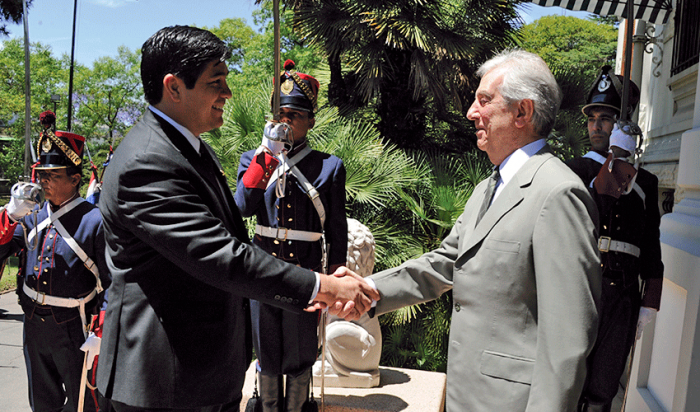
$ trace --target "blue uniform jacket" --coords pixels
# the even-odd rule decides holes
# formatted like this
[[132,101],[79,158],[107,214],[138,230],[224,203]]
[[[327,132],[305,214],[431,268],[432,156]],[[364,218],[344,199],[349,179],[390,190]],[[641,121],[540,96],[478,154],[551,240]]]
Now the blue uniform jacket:
[[[37,234],[38,246],[34,251],[25,247],[24,228],[17,224],[12,241],[0,247],[0,262],[22,249],[26,249],[26,263],[23,269],[23,281],[34,290],[56,297],[77,298],[87,295],[96,287],[96,281],[94,274],[86,268],[82,261],[58,233],[52,224]],[[90,203],[84,201],[59,219],[65,228],[85,252],[98,266],[102,287],[106,290],[111,282],[105,259],[105,242],[103,232],[102,218],[98,209]],[[78,308],[43,306],[29,298],[23,291],[18,290],[21,305],[26,315],[32,317],[36,308],[50,309],[56,322],[62,323],[80,316]],[[37,216],[37,225],[48,217],[49,202],[45,202]],[[29,233],[35,226],[33,214],[22,219]],[[85,307],[89,309],[94,308],[102,296],[97,296]]]
[[[265,189],[249,188],[242,183],[243,176],[248,169],[255,155],[255,149],[241,155],[238,171],[238,181],[235,196],[235,201],[243,217],[256,216],[258,224],[270,227],[282,227],[290,229],[318,232],[322,231],[318,213],[310,199],[304,192],[296,178],[288,172],[284,198],[277,198],[274,184]],[[345,185],[346,171],[342,160],[335,156],[314,150],[295,165],[317,190],[326,212],[326,242],[330,245],[328,257],[329,266],[337,264],[345,265],[347,249],[347,225],[345,209]],[[272,239],[256,235],[253,242],[274,256],[309,269],[320,271],[321,255],[320,242],[314,242]],[[258,156],[272,157],[261,152]]]

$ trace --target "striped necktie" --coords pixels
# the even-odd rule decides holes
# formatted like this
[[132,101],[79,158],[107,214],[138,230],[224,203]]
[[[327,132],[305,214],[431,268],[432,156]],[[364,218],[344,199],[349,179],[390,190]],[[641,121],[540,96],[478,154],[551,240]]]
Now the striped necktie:
[[478,224],[489,207],[492,201],[493,197],[495,193],[496,185],[500,178],[500,173],[498,167],[496,167],[493,172],[489,179],[487,189],[485,193],[484,200],[479,211],[476,223]]

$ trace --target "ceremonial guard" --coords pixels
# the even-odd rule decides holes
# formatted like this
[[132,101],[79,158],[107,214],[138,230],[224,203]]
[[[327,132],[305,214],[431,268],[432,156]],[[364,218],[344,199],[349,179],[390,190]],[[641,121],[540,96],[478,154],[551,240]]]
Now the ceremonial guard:
[[[598,336],[588,361],[588,374],[580,404],[581,411],[610,411],[612,401],[618,391],[630,350],[635,340],[640,338],[643,329],[660,306],[663,277],[660,242],[660,215],[658,205],[658,179],[651,173],[628,162],[628,157],[637,155],[637,138],[642,131],[632,122],[619,122],[624,77],[611,73],[611,66],[604,66],[590,92],[583,112],[588,118],[588,128],[591,150],[583,157],[570,160],[567,164],[580,176],[589,189],[596,202],[600,215],[599,244],[603,274],[602,303]],[[628,119],[632,115],[639,100],[639,88],[630,80]]]
[[[18,285],[18,295],[24,314],[24,351],[27,368],[29,400],[33,411],[74,411],[78,410],[81,377],[85,355],[80,348],[88,336],[88,326],[92,315],[98,312],[104,293],[110,282],[105,262],[105,244],[100,211],[78,195],[82,174],[82,158],[85,142],[84,137],[71,133],[52,130],[51,118],[55,119],[54,113],[46,112],[41,116],[45,127],[38,141],[37,152],[39,160],[35,168],[40,184],[19,183],[13,187],[11,200],[0,214],[0,263],[23,250],[24,263]],[[90,391],[86,391],[85,410],[96,410],[95,401]],[[39,206],[40,190],[47,201]]]
[[[314,126],[319,84],[314,77],[294,71],[294,62],[287,60],[280,78],[280,124],[268,122],[261,146],[257,149],[241,154],[235,200],[242,215],[248,217],[255,215],[257,219],[254,243],[277,258],[319,272],[328,273],[345,264],[347,245],[347,226],[345,210],[345,184],[346,172],[342,161],[338,157],[310,149],[306,138],[308,130]],[[254,344],[260,370],[258,382],[264,411],[300,411],[308,396],[311,372],[318,350],[317,330],[318,313],[295,314],[257,301],[251,301]],[[286,373],[286,386],[281,380]]]

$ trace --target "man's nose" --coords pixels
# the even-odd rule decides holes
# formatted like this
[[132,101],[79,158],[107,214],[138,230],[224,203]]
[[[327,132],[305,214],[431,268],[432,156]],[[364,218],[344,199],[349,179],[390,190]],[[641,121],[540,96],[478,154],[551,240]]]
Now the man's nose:
[[232,93],[227,83],[228,82],[224,82],[224,87],[222,91],[222,97],[226,99],[230,99],[232,97]]
[[476,112],[477,112],[475,107],[476,103],[476,100],[470,107],[468,110],[467,115],[467,119],[471,121],[475,121],[476,119]]

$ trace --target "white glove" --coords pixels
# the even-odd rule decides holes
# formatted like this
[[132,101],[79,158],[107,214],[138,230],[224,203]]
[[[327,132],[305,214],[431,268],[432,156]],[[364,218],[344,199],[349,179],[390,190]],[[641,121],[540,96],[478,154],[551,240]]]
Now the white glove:
[[263,139],[261,144],[268,149],[274,156],[278,156],[285,148],[287,144],[291,145],[291,128],[285,123],[281,123],[267,122],[264,129]]
[[87,352],[88,360],[87,364],[89,369],[91,369],[94,362],[95,357],[100,354],[101,338],[97,337],[94,332],[90,332],[87,339],[80,348],[82,351]]
[[657,310],[652,308],[646,307],[640,307],[640,309],[637,326],[636,339],[638,340],[641,338],[644,327],[649,323],[650,323],[653,317]]
[[41,186],[34,183],[21,182],[14,185],[11,190],[11,197],[10,201],[5,208],[10,218],[15,222],[21,219],[25,216],[31,213],[34,208],[40,201]]

